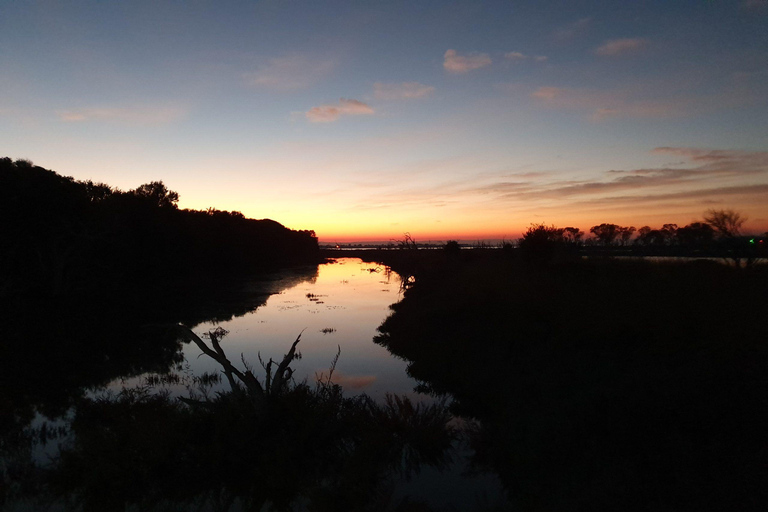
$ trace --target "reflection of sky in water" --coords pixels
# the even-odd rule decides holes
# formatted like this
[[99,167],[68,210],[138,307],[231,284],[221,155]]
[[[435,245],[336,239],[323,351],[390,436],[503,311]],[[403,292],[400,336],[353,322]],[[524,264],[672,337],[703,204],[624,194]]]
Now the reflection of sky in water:
[[[383,268],[351,258],[341,258],[336,263],[320,265],[316,282],[303,282],[269,298],[266,304],[253,313],[218,324],[208,323],[198,325],[192,330],[200,335],[220,325],[230,332],[221,343],[228,359],[241,368],[240,354],[254,367],[255,373],[262,381],[264,373],[258,362],[258,353],[265,360],[271,358],[279,362],[297,336],[302,333],[298,348],[303,358],[292,363],[297,381],[306,378],[313,383],[316,373],[327,371],[340,345],[341,354],[334,373],[334,382],[342,385],[347,395],[364,392],[378,399],[386,392],[411,395],[416,382],[405,375],[406,364],[390,355],[386,349],[372,342],[376,329],[389,314],[388,306],[400,300],[399,281],[394,274],[388,280]],[[199,375],[205,371],[218,372],[221,368],[207,356],[201,356],[197,346],[188,343],[183,350],[194,374]]]

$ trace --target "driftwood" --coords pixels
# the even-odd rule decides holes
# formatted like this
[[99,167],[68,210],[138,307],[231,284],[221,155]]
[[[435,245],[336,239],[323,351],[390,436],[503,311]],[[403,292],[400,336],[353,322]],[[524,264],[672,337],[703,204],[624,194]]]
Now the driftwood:
[[297,356],[296,349],[301,337],[300,333],[272,376],[271,368],[274,362],[271,358],[265,368],[267,372],[264,387],[247,367],[244,372],[235,367],[227,357],[220,344],[221,339],[229,332],[220,327],[205,334],[210,341],[212,348],[207,345],[204,341],[186,326],[179,325],[180,336],[184,339],[194,342],[204,354],[210,357],[220,364],[233,392],[239,395],[247,395],[255,404],[260,405],[270,396],[280,395],[286,388],[293,373],[289,365]]

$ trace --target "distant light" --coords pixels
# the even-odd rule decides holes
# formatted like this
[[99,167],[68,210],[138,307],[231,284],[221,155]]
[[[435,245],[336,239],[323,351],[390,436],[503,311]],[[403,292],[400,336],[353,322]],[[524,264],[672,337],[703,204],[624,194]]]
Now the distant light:
[[755,241],[753,237],[751,240],[750,238],[750,243],[753,244],[755,243]]

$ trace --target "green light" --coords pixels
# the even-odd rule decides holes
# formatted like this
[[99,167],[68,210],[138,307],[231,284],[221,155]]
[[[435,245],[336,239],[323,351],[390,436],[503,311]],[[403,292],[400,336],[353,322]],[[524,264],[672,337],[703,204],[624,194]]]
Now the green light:
[[751,240],[750,238],[750,243],[753,244],[755,243],[755,241],[753,237]]

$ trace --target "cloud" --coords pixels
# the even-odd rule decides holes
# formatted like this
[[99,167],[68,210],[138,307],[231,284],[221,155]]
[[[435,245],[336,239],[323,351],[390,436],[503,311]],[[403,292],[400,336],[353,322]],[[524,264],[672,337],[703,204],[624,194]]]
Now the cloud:
[[595,54],[603,56],[618,56],[633,53],[639,50],[647,44],[647,40],[640,38],[624,38],[622,39],[616,39],[607,41],[602,45],[595,49]]
[[244,74],[247,85],[283,91],[293,91],[308,88],[329,75],[335,67],[335,63],[329,60],[315,59],[298,55],[270,59],[267,64],[261,67],[255,72]]
[[514,61],[517,60],[524,60],[527,58],[523,53],[517,52],[509,52],[504,55],[506,59]]
[[711,172],[720,172],[731,173],[736,172],[745,173],[768,172],[768,152],[752,152],[732,150],[718,150],[682,147],[656,147],[652,152],[656,154],[670,154],[683,157],[693,162],[702,163],[700,170]]
[[522,61],[531,59],[537,62],[544,62],[549,58],[545,56],[528,56],[520,52],[509,52],[504,54],[504,57],[508,60],[515,62],[516,61]]
[[[634,99],[638,91],[630,90],[602,90],[562,88],[550,86],[541,86],[529,95],[543,105],[548,107],[588,111],[590,120],[598,122],[614,118],[656,118],[679,117],[706,110],[711,109],[716,105],[726,105],[724,101],[714,102],[712,97],[679,96],[672,98],[666,97],[662,99]],[[640,91],[646,95],[648,91]]]
[[487,54],[477,53],[464,56],[458,55],[455,50],[449,49],[444,53],[444,62],[443,66],[445,70],[454,73],[465,73],[469,71],[485,67],[491,64],[491,59]]
[[374,109],[365,103],[352,99],[347,99],[341,98],[338,104],[332,105],[323,105],[318,107],[314,107],[305,113],[306,118],[311,122],[316,123],[323,122],[333,122],[337,120],[342,116],[369,115],[374,113]]
[[434,92],[435,88],[416,82],[405,82],[398,84],[387,84],[378,82],[374,84],[374,95],[377,99],[388,100],[413,99],[422,98],[428,96]]
[[652,150],[653,154],[667,154],[682,157],[687,161],[675,166],[606,171],[593,180],[561,180],[514,181],[502,180],[485,184],[481,187],[473,187],[465,191],[483,194],[492,194],[505,201],[529,201],[533,198],[561,201],[568,200],[601,201],[618,203],[632,199],[650,201],[654,198],[706,198],[713,200],[720,196],[730,196],[741,195],[756,198],[768,189],[768,152],[708,149],[681,147],[659,147]]
[[552,100],[558,97],[562,97],[566,90],[560,88],[548,86],[542,86],[532,93],[531,96],[538,99],[548,100]]
[[137,108],[86,108],[59,110],[55,112],[61,121],[70,123],[91,122],[115,122],[133,125],[161,125],[168,124],[181,118],[186,113],[183,109],[176,107],[139,107]]
[[566,41],[572,39],[585,32],[589,27],[591,23],[591,17],[584,17],[560,29],[556,30],[553,34],[554,39],[561,41]]

